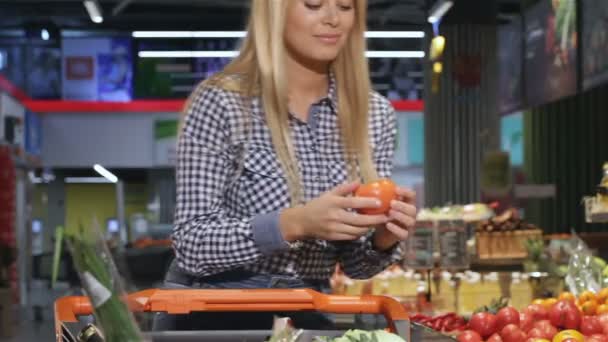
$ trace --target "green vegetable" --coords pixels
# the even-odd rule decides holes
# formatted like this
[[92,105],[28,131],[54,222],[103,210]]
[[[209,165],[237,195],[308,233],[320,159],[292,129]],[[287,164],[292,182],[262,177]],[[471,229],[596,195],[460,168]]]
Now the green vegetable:
[[104,335],[105,342],[138,342],[143,340],[141,333],[132,315],[125,302],[120,298],[123,294],[118,274],[111,256],[103,239],[96,228],[96,223],[92,228],[86,229],[81,225],[78,229],[66,230],[65,234],[75,265],[78,270],[85,291],[92,303],[96,320]]

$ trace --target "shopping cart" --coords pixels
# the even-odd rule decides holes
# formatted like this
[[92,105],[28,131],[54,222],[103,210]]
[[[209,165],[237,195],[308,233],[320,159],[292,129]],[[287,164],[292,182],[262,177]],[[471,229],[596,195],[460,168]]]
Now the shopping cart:
[[[211,290],[205,289],[171,290],[150,289],[128,295],[127,302],[132,312],[166,312],[170,314],[187,314],[193,312],[284,312],[313,311],[337,314],[383,314],[386,318],[389,330],[400,336],[408,342],[425,340],[447,341],[451,339],[421,328],[412,326],[402,305],[393,298],[381,296],[364,296],[360,297],[327,295],[308,289],[297,289]],[[272,332],[260,330],[261,331],[178,331],[144,332],[145,339],[156,342],[177,341],[206,341],[221,342],[225,341],[254,342],[265,341]],[[71,296],[58,299],[55,303],[55,322],[56,342],[68,341],[67,334],[74,336],[73,331],[84,326],[79,317],[92,315],[92,306],[87,296]],[[301,339],[309,342],[316,336],[338,337],[345,331],[323,331],[304,330]]]

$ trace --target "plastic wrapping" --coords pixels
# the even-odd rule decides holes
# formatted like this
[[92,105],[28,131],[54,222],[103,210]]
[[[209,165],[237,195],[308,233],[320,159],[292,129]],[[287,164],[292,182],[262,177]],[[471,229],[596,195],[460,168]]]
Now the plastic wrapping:
[[570,247],[570,255],[567,274],[565,280],[566,284],[571,292],[578,297],[581,292],[588,290],[596,293],[601,289],[603,284],[602,271],[601,267],[594,260],[593,254],[583,240],[581,239],[573,232]]
[[79,274],[84,292],[89,298],[93,308],[94,317],[104,336],[104,342],[135,342],[144,341],[141,332],[132,314],[124,300],[126,294],[114,261],[99,228],[96,220],[90,227],[86,228],[80,225],[79,229],[66,230],[65,235],[75,266]]

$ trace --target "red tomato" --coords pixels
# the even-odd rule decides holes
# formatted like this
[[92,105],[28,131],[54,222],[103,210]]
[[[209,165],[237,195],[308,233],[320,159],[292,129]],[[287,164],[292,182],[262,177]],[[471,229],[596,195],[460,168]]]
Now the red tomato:
[[608,342],[608,336],[600,334],[594,334],[592,335],[587,337],[585,341],[586,342]]
[[530,314],[532,318],[533,321],[536,321],[548,319],[548,317],[549,311],[543,305],[535,304],[531,304],[523,311],[526,313]]
[[379,199],[382,203],[381,207],[375,208],[363,208],[358,210],[359,214],[376,215],[386,214],[390,211],[391,205],[390,206],[391,201],[397,199],[398,197],[396,193],[396,185],[390,179],[382,179],[377,181],[361,185],[355,192],[355,196],[360,197],[370,197]]
[[495,333],[489,337],[486,341],[487,342],[503,342],[503,341],[501,337],[498,333]]
[[527,342],[551,342],[550,340],[542,338],[529,337],[526,341]]
[[546,337],[542,330],[538,328],[532,328],[532,329],[528,331],[528,338],[546,338]]
[[496,316],[496,330],[499,331],[507,325],[509,324],[513,324],[519,327],[520,325],[520,314],[515,308],[511,307],[507,307],[500,309]]
[[473,315],[469,322],[469,328],[479,333],[483,338],[487,338],[496,332],[496,316],[492,314],[485,312],[481,312]]
[[533,316],[529,313],[527,312],[523,312],[521,313],[520,314],[520,326],[521,330],[527,333],[528,332],[532,329],[535,322],[535,320],[533,320]]
[[594,316],[584,316],[581,321],[580,328],[580,332],[583,334],[587,336],[595,334],[599,334],[603,333],[603,328],[598,318]]
[[481,342],[483,341],[481,337],[477,332],[471,330],[468,330],[464,331],[458,335],[457,340],[459,342]]
[[580,326],[581,318],[581,314],[575,304],[570,301],[562,300],[552,306],[549,311],[549,318],[551,322],[554,326],[569,329],[576,329]]
[[602,314],[598,316],[595,317],[597,317],[600,324],[603,328],[603,333],[604,335],[608,335],[608,313],[604,314]]
[[534,323],[534,328],[538,329],[543,333],[543,337],[548,339],[552,339],[558,332],[558,330],[547,320],[543,320]]
[[504,342],[526,342],[527,338],[526,334],[516,325],[514,324],[508,324],[508,325],[504,327],[501,331],[501,336]]

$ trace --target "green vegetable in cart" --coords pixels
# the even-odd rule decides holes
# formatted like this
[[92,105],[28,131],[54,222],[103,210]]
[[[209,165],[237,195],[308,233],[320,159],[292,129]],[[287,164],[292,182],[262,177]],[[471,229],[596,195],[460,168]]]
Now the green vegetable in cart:
[[126,304],[121,298],[125,296],[115,264],[96,222],[86,230],[82,225],[77,229],[65,230],[65,236],[75,265],[80,277],[83,288],[91,302],[96,323],[100,328],[106,342],[139,342],[143,340],[141,332],[135,321],[133,316]]

